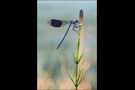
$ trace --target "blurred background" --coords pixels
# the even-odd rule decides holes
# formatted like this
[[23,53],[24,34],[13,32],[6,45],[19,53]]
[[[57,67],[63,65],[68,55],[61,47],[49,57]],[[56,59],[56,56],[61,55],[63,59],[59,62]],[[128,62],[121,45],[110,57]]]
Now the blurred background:
[[72,30],[72,26],[71,26],[69,31],[63,42],[57,51],[57,48],[58,44],[59,44],[63,37],[69,25],[65,25],[64,27],[57,28],[49,26],[47,22],[48,19],[69,20],[79,20],[79,13],[81,9],[83,10],[84,14],[82,25],[81,35],[80,42],[80,46],[79,57],[83,52],[83,56],[81,61],[78,66],[80,66],[80,68],[84,68],[83,80],[82,81],[78,87],[78,89],[86,89],[97,90],[97,1],[45,1],[39,1],[41,0],[37,1],[37,89],[47,89],[51,90],[56,89],[75,89],[75,87],[69,77],[64,66],[66,66],[68,70],[68,71],[75,82],[75,80],[76,72],[75,74],[76,65],[73,59],[72,52],[72,50],[76,57],[77,50],[78,38],[78,34]]

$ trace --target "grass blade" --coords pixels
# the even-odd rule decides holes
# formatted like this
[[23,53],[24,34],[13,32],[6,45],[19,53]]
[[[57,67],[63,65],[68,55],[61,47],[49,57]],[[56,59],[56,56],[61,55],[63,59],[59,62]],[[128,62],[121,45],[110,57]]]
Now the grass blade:
[[79,59],[78,62],[79,63],[81,59],[83,54],[82,54]]
[[80,80],[78,84],[79,85],[83,79],[82,78],[84,70],[84,68],[83,68]]
[[65,67],[67,72],[69,76],[69,77],[75,86],[76,86],[74,82],[69,73],[66,67],[65,65]]

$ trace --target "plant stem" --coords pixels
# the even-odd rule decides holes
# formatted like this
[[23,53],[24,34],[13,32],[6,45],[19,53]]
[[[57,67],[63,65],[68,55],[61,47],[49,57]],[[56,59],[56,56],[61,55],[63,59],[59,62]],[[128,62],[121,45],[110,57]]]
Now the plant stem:
[[[77,77],[78,65],[77,63],[76,65],[76,85],[78,84]],[[76,90],[77,90],[77,86],[76,86]]]
[[79,51],[80,43],[80,39],[81,29],[82,25],[80,23],[79,28],[79,30],[78,41],[77,54],[77,60],[78,58]]
[[78,58],[79,51],[80,43],[80,39],[81,27],[83,25],[79,25],[79,30],[78,41],[77,54],[77,60]]
[[[77,59],[78,61],[79,53],[80,41],[81,28],[82,25],[79,25],[79,30],[78,41],[77,54]],[[77,75],[78,69],[78,64],[76,64],[76,90],[78,90],[77,86],[78,87]]]

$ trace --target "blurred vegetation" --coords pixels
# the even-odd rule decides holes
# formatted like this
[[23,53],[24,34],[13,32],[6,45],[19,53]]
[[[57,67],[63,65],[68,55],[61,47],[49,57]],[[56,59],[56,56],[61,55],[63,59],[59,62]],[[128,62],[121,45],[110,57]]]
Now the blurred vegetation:
[[78,39],[78,34],[72,30],[72,25],[66,37],[61,45],[58,50],[56,49],[58,44],[59,44],[65,33],[68,27],[68,25],[58,28],[51,27],[51,26],[47,24],[47,20],[49,19],[70,20],[74,20],[79,19],[79,11],[82,9],[84,11],[84,15],[82,25],[81,36],[80,43],[80,47],[79,58],[83,52],[83,56],[81,61],[78,65],[85,69],[84,70],[83,79],[79,86],[78,85],[78,90],[81,89],[89,89],[96,90],[97,88],[97,2],[95,1],[37,1],[37,67],[37,89],[75,89],[75,88],[66,71],[65,66],[67,67],[70,74],[74,81],[75,81],[75,63],[72,56],[72,50],[75,55],[76,55]]

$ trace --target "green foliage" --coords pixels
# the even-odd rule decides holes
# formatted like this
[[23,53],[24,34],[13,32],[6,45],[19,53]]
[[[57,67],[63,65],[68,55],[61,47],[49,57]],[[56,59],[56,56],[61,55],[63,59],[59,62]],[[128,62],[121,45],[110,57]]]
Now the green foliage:
[[84,54],[82,54],[79,59],[78,61],[77,57],[75,57],[72,51],[73,58],[76,64],[79,64],[80,60],[81,62],[82,56]]
[[73,52],[72,51],[73,58],[76,64],[77,60],[78,62],[77,57],[74,56]]
[[79,69],[78,76],[77,82],[78,80],[79,82],[79,80],[82,70]]
[[81,59],[83,54],[82,54],[79,59],[77,63],[79,63]]
[[78,78],[79,84],[78,82],[77,86],[81,83],[84,70],[84,67],[83,70],[81,69],[82,72],[81,77],[79,82],[79,79],[80,75]]
[[67,69],[65,65],[65,67],[67,72],[69,76],[69,77],[75,86],[77,85],[74,83],[74,82]]

